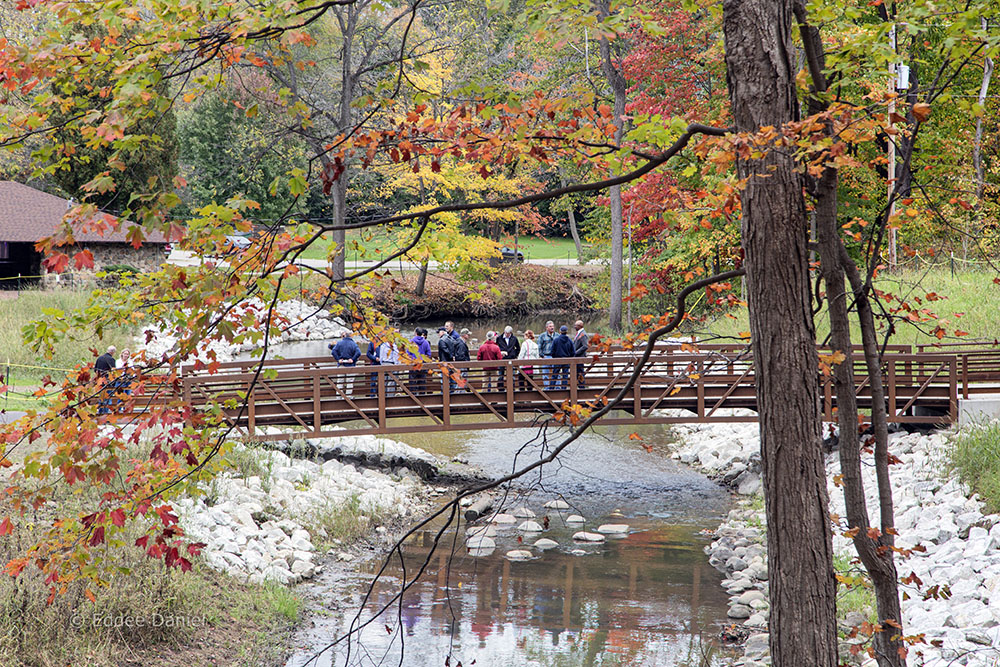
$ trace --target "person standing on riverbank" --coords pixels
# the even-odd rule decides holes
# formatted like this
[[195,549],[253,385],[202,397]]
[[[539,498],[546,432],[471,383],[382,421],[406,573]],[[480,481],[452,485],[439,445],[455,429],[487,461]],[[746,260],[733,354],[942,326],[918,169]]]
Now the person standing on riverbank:
[[[518,359],[527,360],[539,358],[539,345],[535,340],[535,336],[532,330],[529,329],[525,331]],[[533,366],[526,365],[520,367],[520,373],[518,373],[518,385],[520,390],[527,390],[531,388],[528,381],[528,376],[533,376]]]
[[[552,347],[556,335],[554,322],[550,320],[545,325],[545,331],[540,334],[537,341],[539,350],[538,351],[539,358],[545,359],[552,358]],[[552,371],[552,366],[546,365],[541,367],[541,377],[544,389],[549,390]]]
[[[477,360],[482,361],[490,361],[499,360],[503,358],[502,352],[495,340],[496,336],[496,332],[492,331],[488,331],[484,342],[479,348],[477,354]],[[489,391],[493,389],[495,377],[497,380],[497,387],[502,388],[500,381],[502,374],[498,366],[485,366],[484,371],[485,379],[484,388]]]
[[[589,347],[589,334],[586,333],[582,320],[577,320],[574,325],[576,332],[573,342],[574,346],[574,356],[586,358]],[[577,380],[579,388],[584,388],[585,384],[584,373],[586,364],[582,363],[577,366]]]
[[[567,335],[568,329],[566,325],[562,325],[559,330],[561,332],[554,338],[552,353],[552,358],[563,359],[567,359],[575,356],[573,341]],[[568,388],[568,383],[569,365],[558,365],[554,367],[553,380],[553,389]]]

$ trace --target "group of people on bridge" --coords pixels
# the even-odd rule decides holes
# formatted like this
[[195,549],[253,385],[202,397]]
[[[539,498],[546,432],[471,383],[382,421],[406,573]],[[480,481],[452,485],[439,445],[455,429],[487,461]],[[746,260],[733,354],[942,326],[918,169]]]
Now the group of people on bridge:
[[[475,350],[476,360],[485,361],[548,359],[566,359],[586,357],[591,336],[586,332],[582,321],[576,320],[572,338],[567,325],[557,328],[553,321],[547,321],[544,331],[537,335],[530,329],[525,330],[520,340],[511,326],[506,326],[503,332],[487,331],[485,341]],[[400,341],[398,336],[387,336],[380,340],[376,338],[369,340],[365,355],[366,365],[396,365],[408,361],[466,362],[472,360],[471,333],[468,329],[457,330],[453,322],[449,321],[437,329],[438,338],[436,359],[433,353],[427,329],[417,327],[413,337],[406,341]],[[340,341],[328,345],[339,367],[357,367],[363,354],[351,331],[345,331]],[[546,390],[567,388],[570,381],[568,364],[542,365],[536,384]],[[507,365],[484,366],[480,389],[487,391],[505,388]],[[427,369],[415,368],[408,371],[410,389],[418,393],[427,393],[429,386]],[[516,374],[519,389],[528,389],[535,374],[533,365],[522,364]],[[397,390],[394,375],[386,375],[386,394],[392,396]],[[368,395],[377,394],[378,375],[372,372]],[[580,387],[586,386],[583,365],[578,365],[576,381]],[[453,378],[450,390],[456,391],[458,383]],[[346,375],[340,385],[342,389],[348,385]],[[462,376],[468,378],[467,370],[462,370]]]

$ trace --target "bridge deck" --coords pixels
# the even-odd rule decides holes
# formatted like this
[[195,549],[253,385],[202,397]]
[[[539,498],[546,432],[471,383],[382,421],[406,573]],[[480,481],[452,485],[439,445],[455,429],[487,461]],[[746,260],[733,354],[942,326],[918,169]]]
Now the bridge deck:
[[[184,402],[196,407],[230,399],[237,407],[224,409],[227,421],[255,437],[270,440],[287,438],[292,432],[306,437],[503,428],[547,421],[567,403],[600,406],[625,388],[638,360],[638,354],[619,350],[596,358],[492,361],[443,364],[428,362],[417,368],[405,365],[338,368],[330,357],[265,361],[261,373],[255,372],[259,362],[223,363],[215,374],[187,372],[180,379]],[[615,411],[602,419],[602,423],[621,424],[755,421],[756,397],[753,360],[743,346],[699,346],[698,353],[659,347]],[[1000,349],[986,348],[911,353],[908,346],[892,346],[885,353],[886,412],[893,423],[926,422],[928,412],[941,422],[957,421],[957,396],[993,390],[1000,379]],[[863,361],[855,354],[855,377],[861,409],[871,410],[871,389]],[[824,419],[834,420],[836,401],[830,379],[819,376]],[[404,425],[394,420],[408,418]]]

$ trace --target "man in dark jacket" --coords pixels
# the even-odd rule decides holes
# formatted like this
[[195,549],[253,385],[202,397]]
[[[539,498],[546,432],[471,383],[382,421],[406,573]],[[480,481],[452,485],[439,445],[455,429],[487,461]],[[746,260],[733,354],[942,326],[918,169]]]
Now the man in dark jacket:
[[[379,345],[379,341],[373,336],[369,343],[366,353],[367,365],[380,365],[378,353]],[[378,373],[371,373],[370,384],[370,393],[369,395],[373,397],[377,395]]]
[[[539,357],[543,359],[552,358],[552,348],[554,340],[556,336],[555,326],[553,321],[547,321],[545,327],[545,331],[539,335],[537,341],[539,349]],[[541,374],[545,389],[551,389],[551,378],[552,366],[546,365],[541,367]]]
[[117,351],[116,347],[112,345],[108,347],[106,352],[98,357],[95,363],[95,370],[98,376],[104,379],[105,383],[104,395],[101,399],[98,410],[98,414],[108,414],[111,410],[111,406],[115,389],[115,384],[112,380],[111,375],[112,371],[116,368],[116,362],[115,355]]
[[455,345],[455,339],[451,336],[451,332],[445,327],[440,327],[437,332],[439,336],[438,345],[438,359],[442,362],[450,362],[454,361]]
[[[576,332],[573,342],[574,344],[574,356],[579,357],[586,357],[589,346],[589,334],[585,333],[583,321],[577,320],[574,325]],[[584,375],[585,369],[585,364],[581,363],[577,366],[577,376],[578,386],[582,389],[585,385]]]
[[[511,326],[506,326],[503,335],[498,338],[497,343],[502,353],[504,359],[518,359],[520,351],[520,343],[515,335]],[[499,375],[500,382],[503,383],[506,370],[506,367],[501,367]]]
[[[573,342],[567,335],[568,328],[563,324],[560,328],[560,333],[554,338],[552,349],[552,357],[564,359],[575,357],[575,352]],[[568,387],[568,365],[559,365],[554,368],[553,388],[558,389]]]
[[[360,349],[352,337],[352,332],[346,329],[342,338],[338,343],[329,345],[332,355],[337,361],[338,367],[347,367],[354,368],[361,354]],[[343,374],[337,376],[337,386],[349,394],[353,384],[353,375]]]

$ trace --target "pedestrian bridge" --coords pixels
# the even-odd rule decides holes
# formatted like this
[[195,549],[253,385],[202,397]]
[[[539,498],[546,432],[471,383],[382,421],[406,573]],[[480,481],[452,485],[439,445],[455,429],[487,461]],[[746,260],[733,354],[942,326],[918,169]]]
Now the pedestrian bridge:
[[[177,386],[186,404],[198,409],[218,400],[228,423],[258,440],[286,439],[291,435],[313,438],[363,434],[383,434],[524,427],[549,421],[568,404],[601,407],[625,388],[640,358],[640,351],[615,350],[586,358],[445,363],[430,362],[420,365],[338,367],[331,357],[224,363],[212,374],[185,369]],[[658,345],[618,407],[600,420],[604,424],[645,424],[755,421],[757,405],[753,358],[743,346],[699,345],[696,353],[675,345]],[[883,355],[887,418],[893,423],[957,422],[959,397],[996,390],[1000,379],[1000,347],[908,346],[889,346]],[[861,355],[854,353],[856,384],[860,409],[871,409],[871,386]],[[834,421],[836,404],[831,379],[818,373],[824,419]]]

